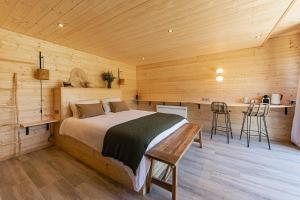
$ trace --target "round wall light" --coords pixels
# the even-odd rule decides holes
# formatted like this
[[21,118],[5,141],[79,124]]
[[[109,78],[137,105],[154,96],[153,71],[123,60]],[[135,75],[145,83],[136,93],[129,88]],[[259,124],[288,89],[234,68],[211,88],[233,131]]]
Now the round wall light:
[[225,79],[224,78],[222,75],[224,71],[223,68],[217,68],[216,72],[217,74],[216,80],[217,82],[221,82]]
[[223,68],[218,68],[216,71],[217,74],[222,74],[223,72]]
[[222,82],[224,79],[224,77],[220,75],[219,74],[216,78],[217,83],[218,82]]

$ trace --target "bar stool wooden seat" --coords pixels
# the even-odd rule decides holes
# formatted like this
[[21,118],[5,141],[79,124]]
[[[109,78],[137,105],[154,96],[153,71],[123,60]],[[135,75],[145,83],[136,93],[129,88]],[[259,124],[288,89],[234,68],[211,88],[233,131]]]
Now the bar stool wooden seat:
[[[227,104],[224,102],[212,102],[211,107],[211,111],[213,112],[213,116],[211,134],[211,140],[214,132],[215,135],[217,131],[219,131],[226,132],[227,136],[227,142],[229,145],[229,133],[231,136],[231,138],[233,138],[231,124],[230,114],[231,112],[228,108]],[[218,121],[219,115],[224,115],[224,119],[225,127],[224,126],[220,126],[218,125]]]
[[[266,117],[268,114],[270,109],[270,105],[267,103],[257,103],[253,102],[251,102],[247,110],[242,112],[244,116],[240,135],[240,139],[241,141],[242,134],[245,133],[247,137],[247,147],[251,146],[250,145],[250,140],[251,136],[257,136],[259,137],[259,142],[261,142],[262,135],[263,137],[264,135],[267,139],[269,149],[271,150],[271,148],[268,133],[267,125],[266,121]],[[251,129],[252,121],[253,118],[256,118],[257,126],[258,130],[253,130]],[[259,134],[255,135],[251,134],[254,133],[258,133]],[[263,133],[263,129],[262,124],[264,127],[264,131]],[[246,124],[246,130],[245,127],[245,122]]]

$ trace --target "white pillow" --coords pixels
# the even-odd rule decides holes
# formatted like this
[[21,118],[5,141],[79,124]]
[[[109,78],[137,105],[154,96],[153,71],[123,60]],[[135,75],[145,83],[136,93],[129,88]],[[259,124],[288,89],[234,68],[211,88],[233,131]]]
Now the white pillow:
[[79,114],[77,109],[76,104],[91,104],[100,103],[100,100],[94,99],[96,100],[84,100],[71,102],[69,103],[71,111],[72,111],[73,117],[79,118]]
[[108,98],[102,99],[102,103],[103,107],[105,113],[111,112],[111,111],[110,107],[109,102],[118,102],[122,101],[121,98],[117,97],[112,97],[114,98]]

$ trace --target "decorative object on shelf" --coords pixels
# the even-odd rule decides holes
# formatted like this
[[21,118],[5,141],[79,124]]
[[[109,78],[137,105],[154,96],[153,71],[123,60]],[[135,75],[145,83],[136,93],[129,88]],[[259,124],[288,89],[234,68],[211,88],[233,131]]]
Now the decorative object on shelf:
[[39,70],[38,68],[35,72],[35,78],[39,80],[49,80],[50,74],[48,69],[44,69],[44,55],[43,57],[41,52],[39,52]]
[[283,95],[282,94],[278,94],[274,93],[275,94],[272,94],[271,100],[271,104],[276,105],[281,105],[281,101],[283,97]]
[[246,96],[244,96],[243,99],[243,103],[248,104],[250,103],[250,98]]
[[218,68],[216,71],[217,75],[216,80],[217,82],[221,82],[225,79],[224,78],[222,75],[224,71],[223,68]]
[[258,98],[252,98],[250,101],[250,105],[252,103],[256,103],[257,104],[261,102]]
[[269,95],[264,95],[262,99],[262,103],[266,103],[270,104],[270,99]]
[[121,78],[121,75],[122,71],[120,71],[119,67],[118,69],[118,82],[119,86],[122,85],[126,84],[125,83],[125,79]]
[[81,87],[86,88],[90,87],[90,83],[89,82],[86,74],[82,69],[78,68],[74,68],[74,70],[73,68],[70,74],[70,82],[73,88],[74,87]]
[[111,86],[112,82],[117,78],[113,75],[112,71],[106,71],[108,72],[103,72],[102,75],[102,79],[105,81],[107,81],[107,88],[111,88]]

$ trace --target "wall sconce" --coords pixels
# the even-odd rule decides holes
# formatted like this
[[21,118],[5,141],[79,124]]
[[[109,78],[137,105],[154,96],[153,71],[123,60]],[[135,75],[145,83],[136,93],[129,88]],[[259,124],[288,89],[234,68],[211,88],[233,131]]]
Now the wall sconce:
[[220,75],[218,74],[223,74],[224,71],[223,68],[218,68],[216,71],[217,74]]
[[123,72],[119,70],[119,67],[118,69],[118,81],[119,87],[121,85],[125,85],[125,79],[122,79],[120,75],[120,74]]
[[42,56],[41,50],[39,53],[39,69],[36,70],[34,75],[35,79],[41,80],[40,81],[40,117],[42,121],[43,119],[43,80],[49,80],[50,78],[49,71],[48,69],[44,69],[44,56]]
[[43,57],[40,51],[39,54],[39,69],[36,70],[34,75],[35,79],[42,80],[49,80],[49,71],[48,69],[44,69],[44,55]]
[[216,81],[218,82],[222,82],[224,79],[224,77],[220,75],[216,77]]
[[216,80],[217,82],[221,82],[225,79],[224,78],[222,75],[224,71],[223,68],[218,68],[216,71],[217,75]]

